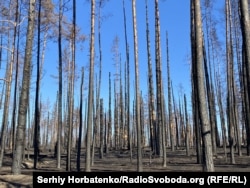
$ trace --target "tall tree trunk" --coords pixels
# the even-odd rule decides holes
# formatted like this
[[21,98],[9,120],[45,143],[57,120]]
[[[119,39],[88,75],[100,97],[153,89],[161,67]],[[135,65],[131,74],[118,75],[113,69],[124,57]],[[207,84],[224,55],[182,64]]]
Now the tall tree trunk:
[[16,135],[16,146],[13,155],[12,169],[11,170],[13,174],[20,174],[21,172],[21,166],[24,148],[25,141],[26,121],[27,112],[29,97],[30,82],[31,74],[31,66],[32,52],[34,33],[35,11],[35,6],[36,0],[30,0],[29,3],[29,14],[28,19],[27,34],[25,52],[23,75],[22,85],[20,99],[18,114],[18,123]]
[[35,103],[35,112],[34,117],[35,121],[34,128],[34,162],[33,166],[35,170],[36,169],[39,155],[40,139],[40,117],[39,99],[40,85],[40,36],[41,28],[40,30],[41,12],[41,0],[39,0],[38,3],[39,3],[38,12],[38,20],[37,39],[37,67],[36,84]]
[[[12,151],[14,151],[15,143],[16,134],[15,136],[16,131],[16,124],[17,100],[18,95],[17,88],[19,83],[18,79],[19,75],[19,54],[20,34],[20,27],[19,25],[17,32],[18,39],[17,40],[16,60],[15,80],[14,87],[13,107],[12,114],[12,118],[11,122],[12,132],[11,131],[12,137]],[[19,7],[19,3],[17,0],[16,5],[16,23],[18,19],[20,23],[20,16],[19,16],[21,13],[21,8],[19,11],[20,5]],[[16,38],[14,37],[12,38],[14,38],[13,40]],[[1,62],[1,58],[0,60]]]
[[199,116],[200,124],[202,132],[203,156],[204,159],[203,164],[203,170],[209,172],[210,172],[214,171],[213,154],[212,150],[211,129],[209,122],[206,98],[205,89],[204,75],[203,62],[203,43],[202,26],[201,13],[200,0],[192,0],[194,4],[194,20],[195,20],[194,24],[195,24],[194,28],[195,32],[194,37],[195,35],[195,41],[193,40],[190,42],[195,43],[195,69],[191,70],[197,72],[193,73],[198,77],[193,81],[198,83],[193,86],[197,86],[197,88],[193,88],[193,89],[198,91],[198,94],[197,101],[195,100],[199,108]]
[[244,96],[242,91],[244,91],[243,79],[242,66],[241,51],[240,42],[242,38],[241,31],[240,23],[239,10],[239,1],[234,0],[231,7],[232,9],[232,22],[233,28],[232,26],[233,37],[233,41],[235,48],[235,61],[237,65],[237,69],[234,71],[237,72],[238,80],[235,81],[235,87],[236,101],[237,105],[235,105],[236,127],[236,143],[237,151],[239,156],[242,156],[242,140],[245,134],[244,132],[241,137],[241,131],[244,131],[245,125],[245,109]]
[[[243,63],[246,68],[247,84],[248,88],[247,86],[246,91],[248,95],[248,99],[249,99],[250,99],[250,90],[249,92],[250,86],[250,30],[249,11],[249,1],[247,0],[240,0],[240,7],[241,23],[243,42],[243,49],[244,53],[243,56],[244,60]],[[247,139],[247,155],[250,156],[250,119],[249,100],[247,101],[249,102],[245,105],[248,107],[246,115],[246,121]]]
[[227,75],[227,108],[228,128],[229,142],[230,150],[230,154],[231,164],[235,164],[234,150],[235,138],[235,129],[236,125],[235,108],[236,103],[235,100],[235,89],[234,78],[233,61],[234,63],[233,56],[232,33],[231,28],[232,27],[231,22],[231,14],[230,1],[226,0],[225,4],[226,12],[226,45]]
[[101,33],[101,8],[102,8],[104,4],[104,0],[100,0],[97,2],[98,6],[98,39],[99,57],[99,71],[98,80],[96,79],[98,82],[96,85],[96,111],[95,109],[96,113],[94,115],[94,136],[92,146],[92,165],[94,164],[94,160],[95,146],[99,146],[100,144],[100,92],[102,76],[102,58]]
[[76,0],[73,0],[73,10],[72,33],[71,32],[72,40],[71,47],[72,53],[72,59],[70,65],[70,75],[69,86],[70,84],[69,91],[69,106],[68,117],[69,125],[68,123],[69,129],[68,139],[67,148],[67,154],[66,169],[67,171],[71,171],[71,158],[72,140],[74,120],[74,98],[75,72],[75,55],[76,49],[75,51],[76,41]]
[[194,141],[196,145],[196,149],[197,163],[200,164],[202,163],[202,159],[201,136],[201,126],[199,126],[199,121],[200,123],[199,116],[199,111],[198,107],[199,107],[197,102],[198,98],[197,82],[197,77],[196,58],[196,45],[195,41],[196,37],[195,20],[195,8],[194,1],[191,1],[190,5],[191,23],[191,29],[190,27],[191,33],[191,41],[192,63],[191,70],[191,74],[192,80],[191,78],[192,84],[192,111],[193,109],[192,115],[193,113],[194,130],[195,134]]
[[163,93],[162,88],[163,90],[162,83],[162,73],[161,59],[161,55],[160,50],[161,52],[160,41],[160,30],[159,15],[158,4],[158,0],[155,0],[155,42],[156,48],[155,46],[156,70],[156,90],[157,112],[157,138],[157,154],[161,156],[163,156],[162,140],[163,122],[163,109],[162,105],[163,105],[162,101]]
[[136,102],[135,106],[136,114],[137,135],[137,170],[138,172],[142,172],[143,170],[142,160],[141,135],[141,131],[140,112],[140,94],[139,75],[139,70],[138,51],[138,41],[137,30],[136,5],[136,0],[132,0],[132,8],[133,26],[134,45],[134,50],[135,76],[135,94]]
[[[96,105],[96,121],[96,125],[99,131],[101,129],[100,125],[100,91],[101,87],[102,73],[102,54],[101,31],[101,10],[104,4],[104,2],[103,0],[99,0],[98,5],[98,38],[99,56],[99,70],[98,81],[97,88]],[[100,142],[101,142],[100,133],[97,135],[99,138],[99,142]],[[102,143],[100,143],[98,144],[100,145]]]
[[213,1],[207,0],[205,2],[205,28],[207,43],[207,52],[205,49],[205,39],[204,42],[204,47],[203,49],[205,74],[206,82],[207,94],[208,98],[209,118],[211,126],[211,129],[213,152],[214,155],[217,155],[217,146],[219,146],[219,140],[217,123],[215,107],[214,89],[213,82],[214,79],[212,74],[211,63],[212,58],[211,55],[211,49],[213,54],[213,48],[213,35],[212,37],[213,29],[211,15],[211,9],[213,5]]
[[62,121],[62,83],[63,85],[62,76],[62,35],[62,28],[61,23],[63,14],[62,11],[62,0],[60,0],[59,9],[59,19],[58,32],[58,46],[59,64],[59,82],[58,101],[58,126],[57,135],[56,150],[57,164],[57,168],[61,168],[61,145]]
[[126,16],[125,9],[124,0],[123,1],[123,8],[124,24],[125,36],[126,54],[126,71],[125,75],[127,75],[126,78],[126,97],[125,96],[126,104],[126,116],[127,134],[127,146],[128,150],[131,150],[130,144],[131,146],[130,139],[130,69],[129,52],[129,46],[127,38],[127,31],[126,20]]
[[120,76],[119,69],[120,61],[119,44],[119,40],[118,36],[115,36],[114,41],[113,39],[113,44],[112,49],[111,49],[114,54],[114,63],[115,67],[114,84],[114,121],[114,144],[116,151],[119,147],[120,142],[119,144],[120,136],[119,138],[120,133],[119,118],[119,87],[118,87],[120,83],[119,80],[119,74]]
[[155,155],[156,149],[156,140],[155,129],[156,125],[155,114],[155,107],[154,100],[155,102],[153,83],[153,75],[151,58],[150,45],[150,35],[149,30],[148,11],[148,1],[146,0],[146,29],[147,45],[147,49],[148,67],[148,82],[149,88],[148,86],[149,100],[149,117],[150,135],[150,143],[151,149]]
[[174,151],[175,149],[174,134],[173,130],[174,130],[172,127],[173,124],[172,119],[172,108],[171,91],[171,83],[170,72],[169,57],[168,40],[168,34],[166,31],[166,38],[167,54],[167,72],[168,88],[168,105],[169,121],[168,119],[169,123],[170,136],[171,150]]
[[95,0],[91,0],[91,29],[90,48],[90,53],[89,78],[89,82],[88,101],[88,105],[87,124],[87,129],[86,156],[85,172],[90,172],[91,170],[91,146],[92,140],[93,114],[93,95],[94,79],[94,75],[93,77],[94,71],[94,67],[95,49],[94,45],[95,33]]
[[116,81],[114,81],[114,135],[115,133],[114,138],[114,144],[115,150],[118,150],[119,142],[119,128],[118,124],[119,126],[118,117],[118,104],[116,86]]

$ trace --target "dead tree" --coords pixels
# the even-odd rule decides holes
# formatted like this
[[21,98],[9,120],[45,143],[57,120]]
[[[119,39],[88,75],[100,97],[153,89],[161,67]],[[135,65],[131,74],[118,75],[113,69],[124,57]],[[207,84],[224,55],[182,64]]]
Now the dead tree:
[[27,35],[26,39],[25,56],[24,66],[23,71],[23,75],[22,86],[21,90],[19,106],[18,115],[18,123],[16,135],[16,143],[13,155],[13,159],[11,172],[14,174],[20,174],[21,172],[21,166],[24,149],[25,139],[26,126],[28,102],[30,89],[31,71],[31,64],[32,52],[34,33],[34,29],[35,17],[36,13],[35,8],[36,1],[34,0],[30,0],[29,3],[29,13],[28,18]]
[[135,72],[135,96],[136,102],[135,107],[136,113],[135,113],[136,118],[137,134],[137,171],[139,172],[143,171],[142,159],[142,155],[141,144],[142,146],[141,139],[141,131],[140,112],[140,94],[139,75],[139,70],[138,51],[138,44],[137,27],[136,8],[136,0],[132,0],[132,10],[133,24],[133,28],[134,46],[134,54]]
[[207,104],[204,81],[203,56],[203,41],[202,26],[201,13],[200,0],[191,0],[191,5],[193,5],[194,11],[194,23],[191,18],[191,24],[194,24],[191,31],[194,37],[191,41],[192,44],[194,44],[195,48],[192,48],[194,55],[195,59],[192,59],[193,67],[192,66],[193,76],[193,82],[195,82],[194,86],[192,89],[197,91],[197,96],[198,97],[194,98],[195,107],[198,107],[198,116],[199,124],[195,126],[201,126],[202,145],[203,159],[203,170],[210,172],[214,171],[213,154],[212,150],[211,129],[209,122]]
[[90,173],[91,169],[91,149],[92,137],[92,133],[93,113],[93,97],[94,77],[94,58],[95,54],[94,52],[95,46],[94,48],[95,30],[95,0],[91,0],[91,26],[90,51],[90,55],[89,78],[89,82],[88,101],[88,105],[87,124],[87,136],[86,157],[85,171]]
[[245,0],[240,0],[240,9],[241,23],[243,42],[243,57],[242,55],[243,61],[243,67],[245,68],[246,78],[246,85],[245,90],[246,96],[245,94],[246,110],[246,121],[247,141],[247,155],[250,156],[250,111],[249,107],[250,91],[249,92],[250,84],[250,39],[250,30],[249,11],[249,1]]

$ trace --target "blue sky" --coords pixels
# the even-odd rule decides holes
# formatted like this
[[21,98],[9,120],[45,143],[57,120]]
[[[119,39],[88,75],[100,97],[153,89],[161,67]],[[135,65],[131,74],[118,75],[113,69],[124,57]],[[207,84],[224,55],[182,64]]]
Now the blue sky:
[[[189,0],[159,0],[161,36],[162,72],[165,91],[167,93],[166,44],[166,31],[168,31],[170,67],[171,77],[175,93],[178,100],[178,93],[182,85],[182,91],[186,93],[188,102],[190,105],[190,67],[189,63],[190,49],[190,28]],[[125,42],[122,0],[109,0],[102,10],[102,14],[107,18],[102,22],[101,31],[101,39],[102,45],[103,61],[101,97],[104,98],[104,104],[108,105],[108,75],[110,71],[112,75],[112,80],[115,69],[113,58],[113,54],[111,50],[114,38],[118,35],[119,41],[119,50],[121,54],[121,61],[123,66],[125,61]],[[48,49],[45,54],[44,75],[41,88],[42,96],[42,101],[50,100],[51,104],[55,103],[56,94],[58,87],[57,80],[51,77],[51,75],[58,76],[58,51],[56,43],[48,42]],[[146,43],[145,0],[138,0],[136,3],[138,36],[140,88],[144,96],[147,94],[147,56]],[[132,10],[132,0],[125,0],[125,5],[127,20],[127,27],[128,41],[130,48],[130,62],[131,90],[131,101],[134,97],[134,68],[133,45]],[[90,32],[90,3],[86,1],[77,1],[77,23],[81,28],[81,32],[87,36]],[[82,50],[78,45],[76,55],[76,61],[78,68],[77,72],[79,73],[82,66],[86,68],[89,64],[89,39],[82,44]],[[150,29],[151,51],[154,79],[155,81],[154,53],[155,55],[154,46],[155,34],[154,27],[154,0],[148,0],[149,21]],[[76,84],[76,103],[79,99],[79,90],[80,80]],[[88,83],[88,72],[85,70],[85,87]],[[98,56],[98,41],[96,36],[96,56]],[[87,97],[87,92],[85,89],[84,96]],[[113,79],[112,81],[112,93],[113,91]],[[95,71],[99,70],[96,65]],[[121,76],[124,76],[123,71]]]

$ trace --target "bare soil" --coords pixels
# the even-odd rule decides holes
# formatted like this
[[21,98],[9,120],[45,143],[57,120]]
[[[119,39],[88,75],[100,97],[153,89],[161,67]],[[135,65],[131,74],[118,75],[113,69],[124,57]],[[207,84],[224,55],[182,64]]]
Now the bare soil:
[[[22,175],[11,175],[12,154],[7,152],[4,157],[3,166],[0,170],[0,188],[33,188],[33,179],[32,175],[34,171],[49,172],[65,171],[66,167],[66,155],[62,155],[61,160],[61,169],[56,168],[56,159],[53,152],[41,152],[38,164],[38,168],[34,170],[33,168],[32,151],[30,151],[29,160],[26,153],[26,158],[23,162],[22,167]],[[197,164],[197,160],[194,149],[192,150],[192,154],[187,157],[185,149],[180,148],[174,151],[167,149],[167,167],[163,167],[162,164],[163,158],[151,156],[148,150],[144,150],[143,161],[143,171],[148,172],[202,172],[203,170],[201,165]],[[117,171],[130,172],[137,172],[137,161],[136,154],[126,150],[121,151],[111,151],[107,154],[104,154],[104,157],[100,160],[98,150],[95,154],[94,164],[91,168],[91,172],[113,172]],[[219,148],[217,154],[214,158],[215,172],[250,172],[250,157],[246,155],[246,149],[242,147],[242,157],[235,153],[235,164],[231,164],[229,154],[225,155],[221,147]],[[74,151],[72,154],[72,171],[76,171],[76,155]],[[85,154],[83,149],[81,160],[81,171],[84,171],[85,165]]]

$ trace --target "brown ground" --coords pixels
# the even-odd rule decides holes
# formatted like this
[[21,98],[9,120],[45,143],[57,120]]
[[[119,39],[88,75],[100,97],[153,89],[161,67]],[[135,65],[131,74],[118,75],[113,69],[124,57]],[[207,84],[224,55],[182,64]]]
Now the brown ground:
[[[184,149],[179,149],[173,152],[168,149],[167,154],[167,167],[162,167],[162,158],[157,157],[153,158],[149,156],[147,150],[144,156],[143,163],[143,171],[154,172],[158,172],[162,171],[167,172],[202,172],[202,166],[196,163],[196,158],[194,149],[191,156],[186,156],[186,153]],[[11,175],[11,165],[12,161],[11,154],[7,152],[4,158],[3,166],[0,170],[0,188],[31,188],[33,179],[32,180],[33,166],[32,155],[30,155],[30,160],[26,159],[23,163],[22,170],[22,175]],[[107,172],[122,171],[126,172],[133,171],[137,171],[136,155],[133,155],[132,162],[130,158],[131,155],[129,151],[124,150],[120,152],[112,151],[106,156],[106,154],[102,160],[98,156],[98,152],[96,152],[95,162],[90,171],[97,172]],[[242,156],[238,156],[236,152],[235,156],[236,164],[230,164],[230,160],[229,155],[225,157],[221,149],[218,150],[218,154],[214,159],[215,171],[220,172],[250,172],[250,157],[246,155],[246,150],[244,147],[242,150]],[[62,155],[62,161],[61,165],[62,169],[56,169],[56,158],[54,158],[52,152],[47,152],[45,153],[41,153],[41,157],[39,161],[38,168],[36,171],[64,171],[65,167],[65,162],[66,158],[65,155]],[[72,171],[75,171],[75,162],[76,156],[72,153]],[[84,171],[85,163],[84,164],[85,158],[83,154],[82,159],[82,171]]]

